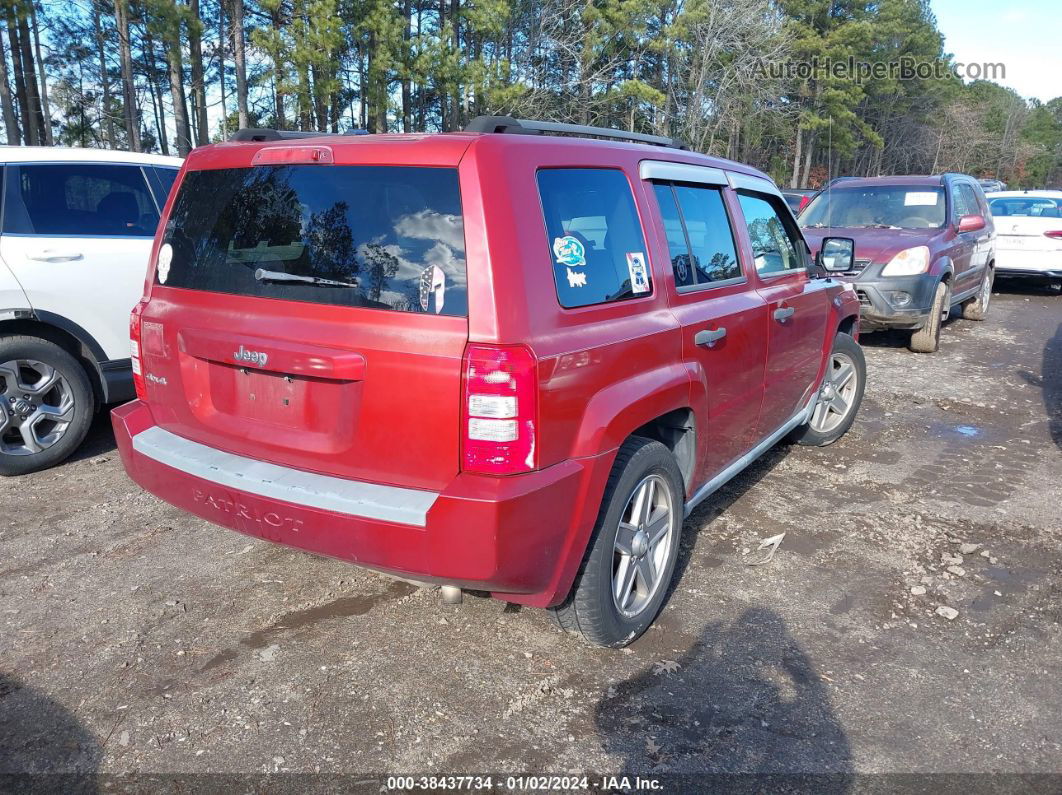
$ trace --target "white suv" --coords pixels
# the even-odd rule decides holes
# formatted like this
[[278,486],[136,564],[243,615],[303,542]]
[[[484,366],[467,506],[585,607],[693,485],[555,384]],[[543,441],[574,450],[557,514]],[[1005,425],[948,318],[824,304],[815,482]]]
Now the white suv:
[[989,193],[986,197],[993,216],[997,234],[996,275],[1021,278],[1040,283],[1053,283],[1062,289],[1062,190],[1026,190]]
[[0,475],[13,475],[39,470],[62,461],[82,442],[97,408],[134,397],[127,330],[130,313],[142,293],[148,258],[161,211],[182,161],[176,158],[105,150],[22,147],[0,147],[2,198],[0,205],[0,411]]

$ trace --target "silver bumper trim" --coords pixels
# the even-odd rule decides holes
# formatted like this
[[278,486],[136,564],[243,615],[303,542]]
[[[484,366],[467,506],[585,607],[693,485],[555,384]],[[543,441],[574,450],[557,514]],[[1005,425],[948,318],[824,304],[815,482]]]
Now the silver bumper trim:
[[346,515],[424,527],[427,513],[438,497],[438,493],[369,483],[313,473],[272,464],[221,451],[176,435],[156,426],[136,434],[132,439],[133,450],[160,463],[204,480],[244,492],[301,506],[330,511]]

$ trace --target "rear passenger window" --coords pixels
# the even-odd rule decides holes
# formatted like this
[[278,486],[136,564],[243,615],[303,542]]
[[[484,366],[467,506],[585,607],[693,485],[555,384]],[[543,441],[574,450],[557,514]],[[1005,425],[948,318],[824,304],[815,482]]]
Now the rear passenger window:
[[712,187],[663,184],[655,184],[655,190],[665,225],[672,264],[678,288],[704,286],[732,281],[742,277],[731,227],[720,189]]
[[9,165],[6,170],[3,233],[41,235],[152,237],[159,221],[157,210],[140,167],[103,164],[34,164],[30,165]]
[[629,182],[622,171],[611,169],[548,169],[538,171],[538,184],[551,252],[553,271],[559,302],[566,309],[650,295],[652,287],[642,228],[636,210]]

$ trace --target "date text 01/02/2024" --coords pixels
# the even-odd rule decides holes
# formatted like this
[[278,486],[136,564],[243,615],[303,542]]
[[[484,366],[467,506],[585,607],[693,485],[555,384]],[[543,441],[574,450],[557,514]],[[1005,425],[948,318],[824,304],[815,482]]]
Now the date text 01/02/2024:
[[524,775],[500,777],[467,775],[435,775],[431,776],[388,776],[385,782],[385,790],[397,791],[434,790],[473,791],[500,788],[517,791],[582,792],[598,791],[649,792],[663,790],[663,783],[659,778],[636,776],[604,776],[598,777],[566,775]]

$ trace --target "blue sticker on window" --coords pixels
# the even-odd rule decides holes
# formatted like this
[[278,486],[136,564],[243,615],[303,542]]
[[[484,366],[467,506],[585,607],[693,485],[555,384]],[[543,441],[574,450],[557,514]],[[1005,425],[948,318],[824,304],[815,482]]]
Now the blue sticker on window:
[[572,235],[556,238],[553,243],[553,250],[559,264],[575,267],[580,267],[585,266],[586,262],[585,257],[585,248],[582,242]]

